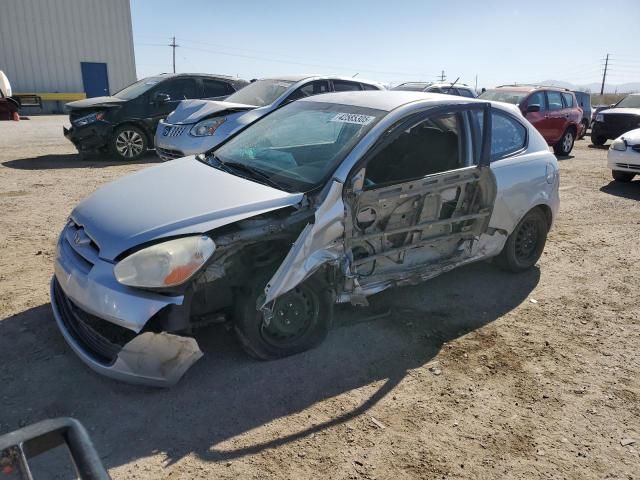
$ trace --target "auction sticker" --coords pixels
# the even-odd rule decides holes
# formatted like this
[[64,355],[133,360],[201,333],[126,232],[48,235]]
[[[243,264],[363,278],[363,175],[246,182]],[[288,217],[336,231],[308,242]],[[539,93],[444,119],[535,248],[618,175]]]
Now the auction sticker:
[[362,125],[367,125],[372,122],[375,118],[374,116],[362,115],[363,114],[341,113],[337,113],[330,121],[334,122],[347,123]]

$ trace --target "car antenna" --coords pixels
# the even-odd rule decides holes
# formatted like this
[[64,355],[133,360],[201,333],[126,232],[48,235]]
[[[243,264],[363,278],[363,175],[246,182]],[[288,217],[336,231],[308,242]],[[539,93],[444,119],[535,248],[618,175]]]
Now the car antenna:
[[450,87],[453,87],[458,81],[460,77],[459,77],[452,83],[451,83]]
[[354,78],[358,75],[359,75],[359,72],[358,72],[351,77]]

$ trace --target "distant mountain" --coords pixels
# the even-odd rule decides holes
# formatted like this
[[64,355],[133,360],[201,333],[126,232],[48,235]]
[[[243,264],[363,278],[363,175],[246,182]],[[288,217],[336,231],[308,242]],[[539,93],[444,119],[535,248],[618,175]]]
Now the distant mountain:
[[[544,80],[538,84],[556,86],[573,90],[586,91],[593,93],[600,93],[601,83],[575,84],[568,82],[556,80]],[[605,83],[605,93],[631,93],[640,92],[640,81],[614,85]]]

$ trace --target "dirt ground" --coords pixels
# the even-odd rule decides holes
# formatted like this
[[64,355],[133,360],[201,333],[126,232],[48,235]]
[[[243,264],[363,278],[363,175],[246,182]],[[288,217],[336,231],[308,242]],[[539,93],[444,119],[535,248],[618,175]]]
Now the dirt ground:
[[162,390],[123,385],[92,373],[70,351],[53,323],[48,295],[56,238],[73,206],[103,183],[156,162],[153,155],[134,165],[102,159],[81,160],[61,134],[65,117],[50,116],[0,124],[0,434],[48,417],[73,416],[87,427],[113,479],[265,479],[513,478],[622,479],[640,478],[640,289],[638,233],[640,229],[640,178],[627,186],[612,183],[606,165],[606,149],[588,148],[588,140],[579,141],[571,157],[560,161],[562,207],[537,269],[521,275],[506,274],[487,262],[465,267],[418,286],[392,290],[374,297],[368,309],[340,308],[338,325],[320,348],[288,359],[264,363],[246,358],[230,332],[220,326],[206,329],[197,337],[206,354],[172,390]]

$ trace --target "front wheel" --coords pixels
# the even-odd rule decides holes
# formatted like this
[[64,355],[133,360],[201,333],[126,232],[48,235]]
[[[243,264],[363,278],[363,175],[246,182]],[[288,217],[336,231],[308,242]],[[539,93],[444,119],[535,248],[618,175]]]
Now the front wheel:
[[565,131],[563,135],[559,141],[554,147],[554,151],[556,155],[563,156],[567,156],[572,150],[574,143],[575,138],[573,130],[569,128]]
[[140,128],[133,125],[124,125],[115,130],[110,143],[110,149],[119,159],[129,161],[136,160],[146,153],[147,149],[147,139],[145,134]]
[[597,146],[601,146],[605,144],[607,140],[607,137],[594,133],[593,129],[592,128],[591,138],[590,136],[592,144]]
[[249,288],[239,293],[236,298],[236,306],[235,325],[236,333],[245,351],[256,359],[267,360],[285,357],[311,349],[321,343],[326,337],[331,327],[333,309],[331,293],[325,283],[315,276],[308,279],[288,292],[275,299],[270,318],[266,318],[264,313],[256,310],[256,303],[268,280],[267,276],[256,274],[256,279]]
[[634,173],[621,171],[613,170],[612,171],[612,176],[615,181],[619,182],[623,182],[627,183],[632,181],[635,175]]
[[547,220],[544,214],[539,208],[535,208],[527,213],[521,220],[513,231],[509,236],[502,251],[497,258],[497,262],[500,267],[506,270],[517,273],[525,271],[533,267],[540,257],[544,249],[546,241],[548,230]]

